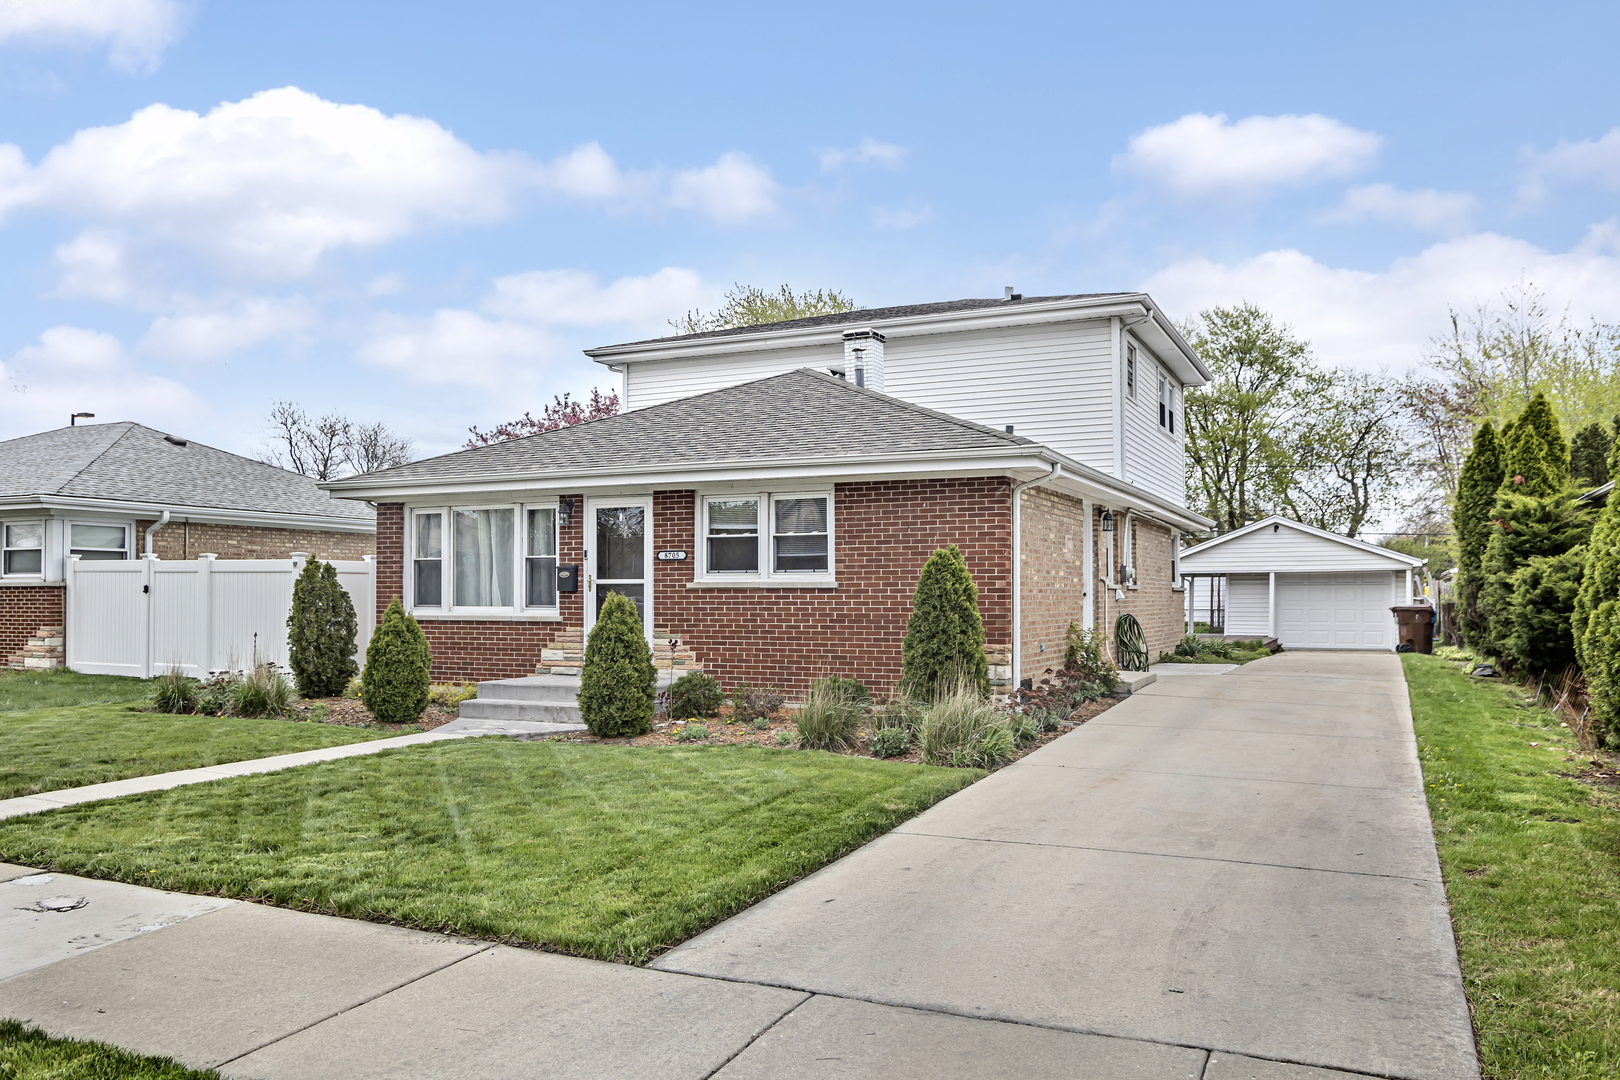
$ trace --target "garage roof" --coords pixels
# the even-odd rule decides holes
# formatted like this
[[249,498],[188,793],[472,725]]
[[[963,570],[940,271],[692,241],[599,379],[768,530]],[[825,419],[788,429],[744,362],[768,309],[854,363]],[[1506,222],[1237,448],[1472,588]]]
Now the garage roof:
[[1182,574],[1287,573],[1405,569],[1424,565],[1424,560],[1275,515],[1183,551],[1179,563]]

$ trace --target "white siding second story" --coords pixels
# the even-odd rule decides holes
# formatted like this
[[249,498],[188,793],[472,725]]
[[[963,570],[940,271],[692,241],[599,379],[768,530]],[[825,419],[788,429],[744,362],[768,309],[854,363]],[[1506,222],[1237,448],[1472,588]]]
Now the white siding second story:
[[[850,312],[843,315],[590,350],[589,355],[624,375],[624,407],[630,411],[808,366],[853,378],[851,347],[867,346],[867,386],[916,404],[999,429],[1007,428],[1087,465],[1185,506],[1181,403],[1186,382],[1201,382],[1208,375],[1145,294],[979,301]],[[1127,383],[1127,350],[1134,350],[1134,395]],[[1160,422],[1160,379],[1168,399],[1165,420]],[[845,341],[871,331],[871,339]]]

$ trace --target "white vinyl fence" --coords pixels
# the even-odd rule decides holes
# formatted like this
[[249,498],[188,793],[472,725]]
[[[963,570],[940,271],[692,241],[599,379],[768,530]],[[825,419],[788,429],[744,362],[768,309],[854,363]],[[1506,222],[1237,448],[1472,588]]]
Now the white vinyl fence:
[[[86,561],[70,555],[66,570],[66,665],[74,671],[148,678],[176,667],[197,678],[222,669],[244,670],[257,661],[287,666],[287,623],[294,581],[308,559],[222,560],[205,554],[194,561],[166,562],[150,555],[134,561]],[[375,619],[373,562],[369,557],[363,561],[334,561],[339,580],[354,604],[358,623],[357,650],[363,654]]]

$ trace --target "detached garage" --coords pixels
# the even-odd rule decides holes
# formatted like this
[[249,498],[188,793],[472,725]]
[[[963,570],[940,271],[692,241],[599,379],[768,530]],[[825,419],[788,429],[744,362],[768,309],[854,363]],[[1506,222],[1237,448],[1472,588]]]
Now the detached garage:
[[[1286,649],[1357,649],[1394,651],[1398,631],[1390,607],[1411,602],[1413,572],[1424,560],[1274,516],[1181,552],[1178,569],[1185,579],[1224,578],[1225,635],[1276,639]],[[1188,590],[1187,596],[1201,595],[1196,588]]]

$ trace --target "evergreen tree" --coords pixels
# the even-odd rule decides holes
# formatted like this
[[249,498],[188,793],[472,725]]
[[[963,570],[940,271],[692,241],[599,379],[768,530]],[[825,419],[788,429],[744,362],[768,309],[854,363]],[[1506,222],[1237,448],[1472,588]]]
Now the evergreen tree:
[[1561,491],[1569,479],[1569,447],[1562,434],[1557,418],[1543,393],[1538,391],[1513,423],[1511,436],[1507,440],[1504,487],[1532,497],[1550,497]]
[[294,584],[291,609],[287,622],[290,667],[300,694],[306,697],[328,697],[342,694],[359,669],[354,657],[356,650],[357,618],[351,599],[339,583],[333,564],[310,559]]
[[600,610],[586,645],[578,700],[583,720],[592,734],[602,738],[631,737],[652,731],[658,680],[641,618],[633,602],[619,593],[610,593]]
[[1478,602],[1486,625],[1482,641],[1472,643],[1511,664],[1517,659],[1507,648],[1513,631],[1514,575],[1533,558],[1558,556],[1589,540],[1590,515],[1574,503],[1572,493],[1566,491],[1543,499],[1510,491],[1511,477],[1493,506],[1492,532],[1482,567],[1482,586]]
[[[1571,622],[1577,660],[1586,675],[1589,698],[1597,728],[1611,745],[1620,730],[1620,500],[1611,496],[1599,516],[1588,545],[1587,566],[1574,607]],[[1620,438],[1613,443],[1608,467],[1611,475],[1620,475]]]
[[431,653],[426,637],[415,619],[404,611],[396,597],[389,605],[368,646],[362,678],[362,702],[377,720],[388,723],[408,723],[420,717],[427,705],[430,686]]
[[1462,635],[1472,645],[1483,641],[1485,628],[1478,606],[1478,598],[1482,582],[1482,563],[1491,533],[1490,514],[1503,479],[1502,449],[1496,429],[1486,420],[1476,431],[1472,450],[1465,459],[1460,472],[1453,518],[1458,564],[1456,610]]
[[1519,670],[1554,677],[1575,661],[1571,616],[1586,568],[1587,548],[1581,545],[1555,556],[1533,556],[1513,574],[1503,651]]
[[932,699],[937,693],[950,688],[960,678],[976,688],[986,697],[990,691],[983,624],[977,605],[977,590],[959,548],[953,544],[935,551],[921,571],[903,643],[902,660],[902,683],[914,693]]
[[1608,457],[1614,440],[1602,424],[1593,422],[1576,433],[1570,441],[1570,473],[1572,481],[1582,490],[1598,487],[1609,481]]

